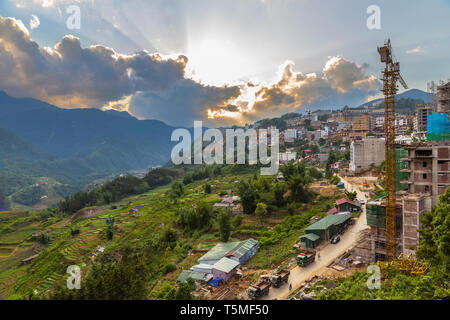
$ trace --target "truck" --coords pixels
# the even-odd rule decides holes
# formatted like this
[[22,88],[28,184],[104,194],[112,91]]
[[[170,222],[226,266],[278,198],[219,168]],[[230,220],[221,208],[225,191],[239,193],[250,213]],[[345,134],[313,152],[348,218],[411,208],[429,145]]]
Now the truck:
[[258,298],[268,294],[271,284],[268,280],[263,280],[254,285],[252,285],[248,288],[247,292],[249,297],[250,298],[254,300]]
[[311,263],[315,261],[315,257],[316,253],[315,250],[301,250],[297,256],[296,262],[297,260],[297,265],[302,266],[300,267],[305,267]]
[[271,276],[270,281],[272,286],[277,288],[281,286],[283,283],[287,283],[290,273],[290,271],[288,270],[281,270],[281,271]]

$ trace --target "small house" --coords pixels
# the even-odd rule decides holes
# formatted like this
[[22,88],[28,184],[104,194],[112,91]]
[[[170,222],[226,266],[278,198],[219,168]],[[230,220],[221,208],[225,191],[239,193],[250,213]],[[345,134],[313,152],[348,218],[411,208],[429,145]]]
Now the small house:
[[242,264],[246,263],[251,257],[255,255],[258,249],[258,241],[252,238],[241,242],[234,250],[225,255],[225,256]]
[[228,281],[237,271],[237,269],[240,264],[240,263],[236,261],[226,257],[224,257],[214,264],[212,268],[212,274],[214,279],[224,279],[224,281]]
[[340,211],[338,212],[351,211],[349,212],[359,211],[360,209],[360,205],[352,201],[345,198],[341,198],[341,199],[335,201],[335,207]]
[[307,234],[300,236],[300,241],[304,243],[305,243],[306,247],[309,248],[314,248],[320,244],[320,237],[317,235],[313,233],[307,233]]
[[333,215],[329,215],[323,218],[309,226],[305,230],[306,234],[312,233],[320,237],[320,240],[324,240],[326,241],[331,239],[335,235],[344,229],[350,220],[351,216],[347,214],[335,214]]

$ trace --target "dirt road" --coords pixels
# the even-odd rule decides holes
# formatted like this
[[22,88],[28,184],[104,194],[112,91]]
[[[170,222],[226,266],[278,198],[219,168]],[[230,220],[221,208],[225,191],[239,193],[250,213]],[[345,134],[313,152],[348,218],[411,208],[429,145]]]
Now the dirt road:
[[[276,300],[286,299],[289,294],[297,288],[305,281],[317,274],[322,269],[330,264],[348,249],[356,242],[360,231],[367,228],[366,219],[366,210],[364,205],[363,210],[360,216],[357,220],[354,225],[349,228],[344,234],[340,236],[341,240],[336,244],[331,244],[327,242],[322,243],[318,248],[320,255],[320,259],[316,256],[316,261],[304,268],[296,266],[295,268],[291,270],[289,281],[292,285],[292,291],[288,291],[289,284],[286,284],[279,288],[270,288],[269,294],[263,298],[265,300],[269,300],[278,299]],[[345,180],[345,178],[340,177],[343,182],[347,191],[356,191],[358,200],[367,200],[364,193],[356,189]]]

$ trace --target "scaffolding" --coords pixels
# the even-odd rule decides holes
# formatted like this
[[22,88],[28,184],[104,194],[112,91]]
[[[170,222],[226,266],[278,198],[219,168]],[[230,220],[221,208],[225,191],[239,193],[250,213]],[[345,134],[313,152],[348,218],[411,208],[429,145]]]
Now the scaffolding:
[[443,82],[445,81],[440,81],[440,85],[437,88],[437,112],[440,113],[449,113],[450,111],[450,81],[446,83]]
[[441,141],[450,140],[450,122],[448,113],[434,113],[427,116],[427,141]]

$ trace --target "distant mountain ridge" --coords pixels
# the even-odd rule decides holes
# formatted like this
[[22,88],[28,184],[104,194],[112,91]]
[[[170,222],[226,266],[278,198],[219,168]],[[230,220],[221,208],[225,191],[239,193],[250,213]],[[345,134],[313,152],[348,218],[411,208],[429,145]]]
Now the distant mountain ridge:
[[136,169],[146,169],[152,166],[165,164],[170,158],[173,143],[170,139],[174,128],[158,120],[139,120],[127,113],[112,110],[104,111],[96,109],[62,109],[38,100],[28,98],[18,99],[0,91],[0,179],[7,176],[6,189],[13,190],[11,183],[19,188],[23,181],[29,182],[29,177],[50,176],[63,183],[74,184],[78,188],[97,178]]
[[[411,99],[422,100],[426,103],[428,103],[432,101],[432,94],[418,89],[411,89],[396,95],[396,100],[402,99]],[[367,107],[371,107],[375,105],[380,104],[384,102],[384,98],[380,98],[378,99],[372,100],[363,104],[359,105],[358,108]]]

